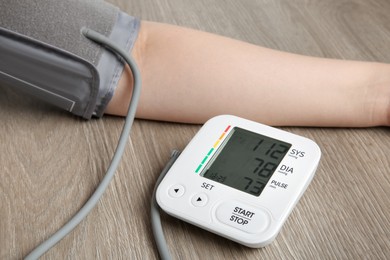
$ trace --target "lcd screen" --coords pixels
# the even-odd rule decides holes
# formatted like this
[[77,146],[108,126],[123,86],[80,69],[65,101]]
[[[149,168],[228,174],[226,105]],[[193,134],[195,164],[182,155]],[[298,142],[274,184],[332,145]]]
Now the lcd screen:
[[272,138],[249,131],[238,127],[234,127],[200,174],[202,176],[247,193],[257,196],[259,196],[267,183],[274,173],[292,145],[288,143]]

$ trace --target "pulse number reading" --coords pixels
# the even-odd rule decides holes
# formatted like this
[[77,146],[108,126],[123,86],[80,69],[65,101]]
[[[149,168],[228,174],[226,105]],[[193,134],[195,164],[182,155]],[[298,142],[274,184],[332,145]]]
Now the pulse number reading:
[[256,196],[260,195],[265,186],[292,145],[288,143],[235,127],[228,136],[208,164],[201,173],[201,176],[224,184],[231,187],[248,193]]

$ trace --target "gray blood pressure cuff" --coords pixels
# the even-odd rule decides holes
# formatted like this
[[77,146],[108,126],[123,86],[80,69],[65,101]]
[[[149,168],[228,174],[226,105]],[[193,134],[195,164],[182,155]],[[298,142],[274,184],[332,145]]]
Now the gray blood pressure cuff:
[[119,79],[124,67],[123,62],[115,54],[85,38],[81,33],[81,29],[85,27],[96,31],[106,36],[116,44],[129,52],[133,46],[139,30],[139,20],[122,12],[117,8],[103,1],[92,0],[0,0],[0,85],[6,85],[21,90],[69,111],[76,115],[89,119],[93,116],[101,117],[108,103],[112,97]]

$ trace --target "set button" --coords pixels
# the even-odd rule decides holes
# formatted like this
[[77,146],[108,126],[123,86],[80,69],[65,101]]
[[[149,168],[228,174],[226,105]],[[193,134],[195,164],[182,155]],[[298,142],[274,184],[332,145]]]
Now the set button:
[[204,193],[201,193],[194,195],[191,200],[192,205],[196,207],[202,207],[206,205],[208,201],[208,196]]

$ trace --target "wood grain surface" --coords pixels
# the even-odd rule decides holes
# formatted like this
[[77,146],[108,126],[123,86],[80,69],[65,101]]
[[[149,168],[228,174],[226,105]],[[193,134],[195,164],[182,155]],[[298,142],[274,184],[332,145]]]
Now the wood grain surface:
[[[315,140],[322,149],[323,157],[313,181],[273,243],[263,249],[250,249],[163,214],[163,227],[174,259],[389,259],[390,253],[390,133],[389,128],[349,129],[288,127],[283,129]],[[107,116],[100,120],[84,121],[4,86],[0,86],[0,259],[20,259],[64,224],[87,200],[102,178],[115,148],[124,119]],[[203,30],[277,49],[303,54],[334,58],[390,62],[390,2],[386,0],[197,0],[168,1],[160,0],[110,0],[127,12],[142,19],[171,23]],[[200,126],[136,120],[125,154],[115,177],[95,209],[74,231],[46,254],[43,259],[155,259],[159,256],[152,236],[149,217],[150,199],[155,181],[168,159],[172,149],[183,149]]]

